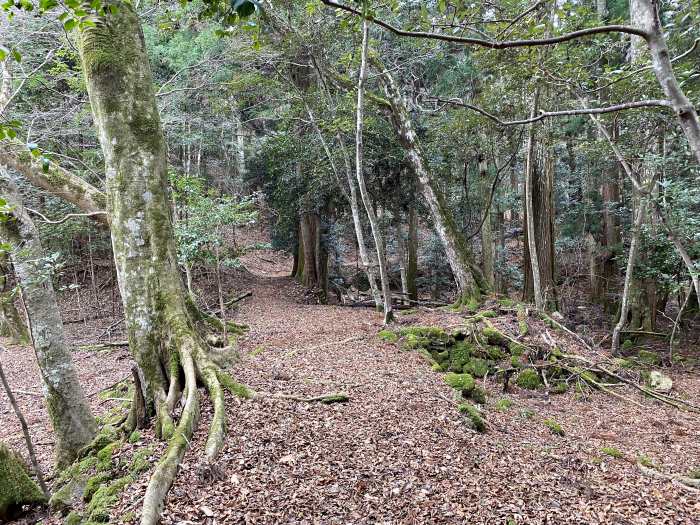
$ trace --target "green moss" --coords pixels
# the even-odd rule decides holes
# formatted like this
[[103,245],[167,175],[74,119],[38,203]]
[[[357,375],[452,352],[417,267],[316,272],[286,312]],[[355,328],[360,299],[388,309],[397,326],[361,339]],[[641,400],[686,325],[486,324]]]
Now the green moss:
[[245,399],[249,399],[253,397],[253,392],[246,386],[235,381],[231,375],[222,371],[218,371],[217,376],[223,388],[236,396]]
[[135,476],[149,469],[151,465],[150,457],[151,457],[153,453],[153,449],[150,447],[146,447],[137,451],[133,454],[132,459],[128,467],[130,473]]
[[470,394],[470,398],[475,402],[482,405],[486,405],[486,391],[482,388],[476,385]]
[[531,419],[535,416],[535,412],[533,410],[525,408],[526,409],[521,410],[520,413],[520,417],[524,419]]
[[88,456],[79,462],[78,467],[78,471],[81,473],[86,473],[91,469],[96,466],[98,461],[96,457],[92,456]]
[[507,398],[502,398],[497,401],[495,405],[495,409],[499,411],[504,412],[511,408],[513,404],[511,400]]
[[519,320],[518,323],[518,330],[520,335],[523,336],[527,335],[529,331],[528,323],[524,320]]
[[619,358],[614,358],[613,361],[617,367],[622,368],[628,369],[634,367],[634,363],[631,361],[627,359]]
[[487,361],[483,359],[479,358],[472,358],[465,364],[463,368],[463,372],[468,373],[475,377],[483,378],[489,371],[489,367]]
[[565,432],[559,423],[557,423],[554,419],[548,418],[543,421],[543,422],[546,427],[555,435],[564,436]]
[[24,505],[38,504],[46,501],[45,497],[37,485],[29,476],[29,472],[21,458],[11,450],[4,443],[0,442],[0,522],[9,521],[14,511]]
[[446,374],[444,379],[447,384],[453,388],[459,390],[466,392],[471,392],[475,386],[475,382],[473,377],[469,374],[465,373],[459,374],[452,372]]
[[508,308],[512,307],[516,304],[512,299],[508,298],[502,298],[498,300],[499,305]]
[[443,351],[434,353],[435,357],[435,359],[437,362],[442,364],[448,361],[450,357],[450,352],[449,350],[445,350]]
[[109,522],[110,516],[110,510],[112,506],[117,503],[119,495],[128,484],[133,483],[134,479],[132,476],[126,476],[113,481],[111,484],[101,486],[95,493],[87,507],[86,511],[91,521],[103,523]]
[[265,351],[263,350],[265,350],[263,346],[259,346],[249,353],[249,356],[254,357],[258,356],[259,355]]
[[505,358],[506,354],[499,346],[488,346],[485,351],[488,358],[495,361],[499,361]]
[[508,348],[512,356],[520,356],[524,353],[526,349],[524,345],[512,341],[508,343]]
[[474,406],[470,404],[466,403],[461,403],[458,407],[459,412],[466,415],[469,419],[474,429],[478,432],[486,432],[486,424],[484,420],[480,411]]
[[378,337],[384,341],[391,343],[395,343],[398,339],[398,335],[394,332],[390,330],[383,330],[378,333]]
[[119,521],[123,523],[128,523],[136,520],[136,515],[134,511],[128,511],[120,516]]
[[644,455],[640,455],[637,459],[638,462],[645,467],[654,469],[657,467],[656,466],[653,462],[648,456]]
[[527,368],[519,373],[516,379],[516,383],[519,387],[530,390],[535,390],[541,386],[541,381],[539,375],[536,370],[531,368]]
[[454,345],[450,350],[449,364],[447,368],[449,371],[460,372],[462,371],[466,363],[468,363],[472,355],[473,347],[465,341],[461,341]]
[[553,385],[551,389],[549,390],[554,394],[562,394],[567,392],[568,390],[568,386],[566,382],[562,381]]
[[121,444],[118,442],[113,442],[108,444],[98,451],[96,455],[97,459],[96,467],[97,471],[102,471],[111,470],[113,467],[112,457],[114,450]]
[[521,359],[517,356],[512,356],[510,360],[511,367],[512,367],[517,369],[522,367]]
[[54,490],[49,501],[49,506],[52,510],[64,513],[78,503],[82,499],[82,495],[85,487],[86,482],[84,476],[78,476],[71,479],[66,483],[61,486],[58,490]]
[[432,326],[412,326],[401,329],[399,333],[403,340],[404,347],[408,349],[426,348],[431,345],[441,345],[446,346],[451,343],[451,338],[443,328]]
[[138,442],[141,438],[141,434],[138,430],[134,430],[129,436],[128,441],[129,443],[133,444]]
[[443,366],[436,362],[434,363],[433,363],[432,367],[431,367],[434,372],[442,372],[443,370]]
[[482,335],[489,344],[507,346],[509,342],[508,338],[504,336],[504,334],[492,326],[487,326],[482,329]]
[[627,339],[621,344],[622,350],[627,351],[631,350],[634,346],[633,340]]
[[479,312],[478,312],[475,317],[480,318],[493,318],[497,317],[497,313],[495,311],[491,310],[484,310]]
[[700,467],[695,467],[688,472],[688,477],[692,479],[700,479]]
[[66,517],[64,521],[64,525],[80,525],[83,521],[82,515],[79,513],[75,511],[71,511]]
[[600,449],[603,454],[604,454],[614,458],[619,459],[623,458],[623,453],[619,450],[613,447],[604,447]]
[[349,401],[349,397],[347,394],[340,393],[325,396],[319,401],[323,404],[345,403]]
[[82,496],[84,501],[89,502],[100,487],[107,481],[113,479],[114,475],[109,472],[101,472],[91,477],[87,481]]
[[637,359],[642,363],[649,365],[656,366],[660,364],[661,360],[657,353],[650,351],[644,350],[640,350],[637,355]]

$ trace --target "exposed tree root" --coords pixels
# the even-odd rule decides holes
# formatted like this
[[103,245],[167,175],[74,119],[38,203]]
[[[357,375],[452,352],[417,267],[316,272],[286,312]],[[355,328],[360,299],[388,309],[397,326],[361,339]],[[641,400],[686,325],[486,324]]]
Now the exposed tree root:
[[641,472],[646,476],[667,481],[675,482],[682,487],[693,491],[694,492],[700,491],[700,480],[677,474],[667,474],[660,472],[656,469],[645,466],[640,463],[636,463]]

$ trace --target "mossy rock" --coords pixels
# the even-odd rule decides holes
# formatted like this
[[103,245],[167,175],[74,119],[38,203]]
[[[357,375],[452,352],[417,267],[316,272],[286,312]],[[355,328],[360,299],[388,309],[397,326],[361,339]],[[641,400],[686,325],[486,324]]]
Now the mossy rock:
[[634,342],[632,340],[628,339],[627,339],[622,343],[621,347],[623,351],[627,351],[631,350],[634,346]]
[[489,370],[489,365],[487,361],[483,359],[479,358],[472,358],[463,366],[462,371],[471,375],[475,377],[483,378],[487,374]]
[[444,379],[447,384],[453,388],[465,392],[471,392],[475,386],[475,382],[474,377],[467,373],[461,373],[461,374],[450,372],[445,375]]
[[505,335],[493,326],[490,325],[483,328],[481,332],[483,337],[489,344],[507,347],[510,341]]
[[450,351],[448,350],[443,350],[445,351],[438,352],[436,351],[432,354],[436,362],[443,364],[449,360],[450,356]]
[[108,444],[98,451],[96,455],[97,460],[96,469],[99,471],[104,471],[111,470],[114,465],[112,459],[113,454],[116,449],[120,446],[121,442],[113,442]]
[[466,415],[469,419],[474,429],[478,432],[482,433],[486,431],[486,424],[481,412],[474,406],[468,403],[463,403],[458,406],[459,412]]
[[100,523],[104,523],[109,522],[110,516],[110,509],[118,502],[118,497],[126,486],[134,481],[133,477],[129,475],[112,481],[112,483],[101,486],[95,493],[89,503],[86,510],[89,520]]
[[548,418],[543,421],[543,422],[546,427],[555,435],[564,436],[565,432],[559,423],[557,423],[554,419]]
[[530,390],[535,390],[541,386],[541,381],[539,375],[536,370],[531,368],[527,368],[519,373],[516,379],[516,383],[519,387]]
[[441,365],[437,362],[433,364],[431,368],[434,372],[442,372],[444,371],[442,365]]
[[486,348],[485,353],[489,359],[496,361],[500,361],[506,357],[506,353],[499,346],[491,345]]
[[470,393],[470,398],[475,402],[482,405],[486,405],[486,391],[482,388],[476,385]]
[[461,341],[453,346],[450,350],[449,364],[447,368],[449,371],[458,372],[462,371],[466,363],[468,363],[471,358],[473,347],[465,341]]
[[654,366],[658,366],[661,362],[661,358],[659,357],[657,353],[650,351],[644,350],[640,350],[637,355],[637,358],[641,363]]
[[87,476],[83,475],[79,475],[71,479],[57,490],[54,490],[49,501],[49,506],[52,510],[64,514],[79,505],[82,499],[82,496],[86,486]]
[[404,347],[409,349],[426,348],[430,346],[448,346],[453,342],[451,337],[443,328],[432,326],[414,326],[401,329],[399,333],[404,340]]
[[29,476],[29,472],[22,458],[11,450],[8,446],[0,441],[0,522],[9,522],[23,505],[32,505],[45,503],[46,499],[39,487]]
[[398,340],[398,335],[394,332],[390,330],[383,330],[378,333],[378,337],[385,342],[394,343]]
[[85,502],[89,502],[102,485],[113,478],[115,476],[111,473],[107,472],[101,472],[93,476],[88,479],[83,492],[82,497]]

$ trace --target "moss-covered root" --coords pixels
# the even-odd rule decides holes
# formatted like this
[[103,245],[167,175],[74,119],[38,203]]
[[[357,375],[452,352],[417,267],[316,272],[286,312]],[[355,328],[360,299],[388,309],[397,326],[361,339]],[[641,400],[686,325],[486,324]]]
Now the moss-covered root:
[[185,378],[184,394],[185,398],[185,406],[173,436],[169,440],[168,447],[164,456],[159,462],[149,481],[142,508],[141,525],[156,525],[159,521],[165,498],[175,478],[178,468],[187,449],[199,415],[199,402],[197,389],[195,365],[191,345],[182,345],[180,352],[180,359]]
[[459,412],[465,414],[469,419],[474,429],[478,432],[482,433],[487,430],[487,425],[485,421],[482,416],[481,412],[474,406],[470,404],[466,403],[461,403],[458,407]]

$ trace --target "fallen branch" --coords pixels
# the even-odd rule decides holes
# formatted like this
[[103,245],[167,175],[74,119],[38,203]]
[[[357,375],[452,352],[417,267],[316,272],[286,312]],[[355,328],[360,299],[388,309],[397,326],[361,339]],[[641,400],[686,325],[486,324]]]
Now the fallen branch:
[[573,337],[580,343],[585,346],[588,350],[593,351],[592,347],[579,335],[572,331],[564,325],[551,317],[544,312],[538,311],[538,315],[546,322],[548,322],[567,333],[569,335]]
[[252,399],[259,399],[263,398],[268,399],[279,399],[307,403],[311,403],[318,402],[323,404],[344,403],[350,400],[349,394],[343,392],[329,393],[311,397],[306,397],[293,394],[275,394],[263,392],[253,392],[253,396]]
[[253,291],[247,291],[225,303],[225,306],[230,306],[240,301],[245,298],[253,295]]

